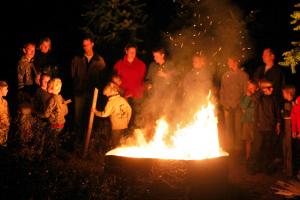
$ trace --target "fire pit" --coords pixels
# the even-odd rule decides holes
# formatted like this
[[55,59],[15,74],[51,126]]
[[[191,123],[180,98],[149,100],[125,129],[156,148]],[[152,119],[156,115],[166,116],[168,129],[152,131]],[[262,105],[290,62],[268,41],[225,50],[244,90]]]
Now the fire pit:
[[104,199],[110,197],[114,199],[191,199],[227,199],[228,179],[228,156],[224,156],[220,157],[201,160],[175,160],[144,158],[133,158],[109,155],[105,157],[104,180],[102,190]]
[[195,199],[228,199],[226,194],[228,183],[228,154],[222,151],[219,145],[217,126],[217,118],[215,117],[213,104],[208,102],[207,106],[202,106],[201,110],[195,115],[195,120],[184,127],[179,127],[175,132],[169,133],[168,124],[165,120],[159,120],[157,123],[156,131],[151,141],[147,142],[145,138],[142,130],[138,130],[134,133],[134,137],[129,139],[121,146],[107,153],[105,157],[105,164],[103,182],[101,189],[101,193],[104,199],[162,199],[187,199],[191,200]]

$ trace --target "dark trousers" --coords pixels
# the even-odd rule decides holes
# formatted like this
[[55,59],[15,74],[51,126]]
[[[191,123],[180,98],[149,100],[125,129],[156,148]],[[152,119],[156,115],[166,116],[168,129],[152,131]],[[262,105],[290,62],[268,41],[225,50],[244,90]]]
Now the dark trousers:
[[225,148],[230,151],[231,150],[240,151],[241,149],[242,139],[241,135],[242,131],[241,126],[241,117],[242,113],[240,108],[232,108],[228,109],[224,109],[224,118],[225,138]]
[[252,158],[253,160],[253,164],[256,169],[267,170],[271,165],[274,160],[276,155],[276,151],[275,149],[277,145],[278,137],[273,131],[256,131],[254,135],[253,150]]
[[142,98],[138,99],[134,98],[129,98],[128,101],[132,109],[132,113],[131,118],[129,123],[129,127],[133,129],[136,128],[141,128],[143,125],[143,117],[141,113],[142,109],[143,100]]
[[300,168],[300,140],[298,139],[292,139],[292,159],[293,171],[293,175],[297,175],[298,172]]
[[78,140],[82,141],[85,135],[85,132],[87,127],[87,123],[89,118],[89,114],[90,104],[87,94],[82,94],[82,95],[74,97],[74,127],[75,131],[78,135]]
[[56,156],[60,147],[60,142],[59,135],[62,131],[62,128],[52,128],[46,133],[45,142],[45,157],[50,157],[48,156],[54,155]]
[[124,137],[124,132],[125,134],[126,129],[121,129],[119,130],[112,130],[111,135],[112,133],[111,138],[111,147],[114,148],[120,145],[121,138]]

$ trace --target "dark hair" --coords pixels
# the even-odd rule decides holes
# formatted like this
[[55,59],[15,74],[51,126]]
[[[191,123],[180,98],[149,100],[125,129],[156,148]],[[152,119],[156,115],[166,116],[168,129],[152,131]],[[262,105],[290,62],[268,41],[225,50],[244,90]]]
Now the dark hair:
[[41,78],[41,79],[46,76],[50,77],[52,76],[48,73],[44,72],[43,73],[42,72],[40,76]]
[[[265,79],[260,79],[259,82],[260,87],[265,88],[273,88],[273,84],[272,81],[270,81],[264,78]],[[262,87],[262,84],[266,84],[270,86],[266,86]]]
[[23,47],[25,49],[29,46],[31,45],[35,47],[36,47],[36,44],[32,42],[28,42],[24,44]]
[[294,97],[295,97],[296,91],[296,87],[293,85],[286,85],[284,86],[283,86],[282,90],[286,90],[290,91],[291,95]]
[[49,42],[50,44],[50,49],[51,51],[52,44],[51,39],[49,37],[46,37],[42,38],[39,42],[39,46],[44,42]]
[[161,47],[156,47],[152,49],[153,54],[155,52],[157,52],[163,54],[167,55],[166,54],[166,52],[165,48]]
[[248,81],[249,83],[254,85],[257,86],[258,86],[258,82],[257,81],[253,79],[249,79]]
[[274,55],[275,56],[276,56],[275,52],[272,48],[268,47],[267,47],[263,49],[263,51],[267,50],[271,51],[269,52]]
[[135,48],[137,51],[137,45],[132,43],[128,43],[125,47],[125,50],[128,50],[130,48]]
[[91,36],[87,36],[87,35],[83,37],[82,40],[82,41],[86,40],[90,40],[93,44],[94,42],[94,38]]

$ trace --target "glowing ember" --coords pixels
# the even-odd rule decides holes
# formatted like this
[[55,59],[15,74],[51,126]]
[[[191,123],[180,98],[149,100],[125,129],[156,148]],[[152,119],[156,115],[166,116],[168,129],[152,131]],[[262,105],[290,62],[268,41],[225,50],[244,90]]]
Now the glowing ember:
[[167,122],[163,119],[158,120],[154,137],[149,143],[144,137],[143,131],[139,129],[135,130],[134,137],[126,141],[125,144],[118,148],[112,150],[105,155],[115,155],[128,157],[145,158],[175,159],[182,160],[199,160],[227,155],[227,153],[223,152],[219,145],[217,125],[217,119],[214,112],[214,105],[209,101],[206,106],[202,106],[199,112],[195,114],[194,121],[188,124],[187,126],[180,128],[173,133],[169,133],[169,127]]

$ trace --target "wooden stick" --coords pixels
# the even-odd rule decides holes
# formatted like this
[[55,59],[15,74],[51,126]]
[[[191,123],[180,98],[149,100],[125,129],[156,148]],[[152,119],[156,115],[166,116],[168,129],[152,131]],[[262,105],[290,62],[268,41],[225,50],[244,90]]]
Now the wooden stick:
[[89,121],[86,135],[84,147],[83,157],[86,157],[88,150],[89,143],[92,129],[93,125],[94,116],[94,112],[92,110],[93,109],[97,108],[96,107],[98,95],[98,89],[96,88],[95,87],[94,92],[93,98],[92,105],[90,113]]

